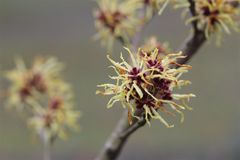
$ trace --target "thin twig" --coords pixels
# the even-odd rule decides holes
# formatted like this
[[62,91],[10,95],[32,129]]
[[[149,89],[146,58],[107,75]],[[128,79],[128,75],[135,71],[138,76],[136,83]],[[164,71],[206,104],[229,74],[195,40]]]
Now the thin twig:
[[117,158],[121,151],[126,141],[127,137],[121,136],[120,136],[123,132],[124,131],[129,128],[129,123],[128,125],[127,117],[126,119],[128,113],[125,111],[122,116],[122,117],[117,125],[117,126],[114,130],[114,131],[110,137],[107,141],[105,145],[100,153],[95,160],[113,160]]
[[[205,34],[203,30],[198,28],[198,23],[197,21],[193,21],[192,24],[192,30],[193,30],[191,34],[183,43],[179,50],[183,52],[183,53],[186,57],[186,58],[178,60],[178,63],[183,64],[187,63],[192,57],[192,56],[196,54],[198,50],[199,50],[206,40],[206,38]],[[190,4],[189,8],[190,12],[193,17],[197,15],[195,7],[195,1],[193,0],[188,0],[189,4]]]
[[[104,147],[101,152],[95,160],[116,160],[122,150],[123,147],[127,140],[133,133],[146,124],[146,121],[144,117],[140,118],[139,120],[135,120],[132,125],[128,125],[127,111],[124,111],[124,113],[118,124],[116,128],[113,132],[111,136],[107,141]],[[183,64],[187,63],[197,52],[204,43],[207,40],[203,31],[198,29],[197,26],[197,22],[193,22],[192,25],[193,31],[189,37],[184,42],[181,48],[180,49],[186,56],[186,58],[182,59],[179,60],[178,63]],[[196,16],[195,5],[194,0],[188,0],[190,4],[190,8],[189,8],[192,15],[192,16]]]
[[44,141],[43,144],[43,153],[44,151],[43,156],[43,160],[51,160],[51,154],[50,147],[50,143],[48,141]]
[[137,29],[137,33],[135,35],[132,39],[132,48],[134,52],[136,52],[138,48],[140,40],[141,40],[141,37],[144,31],[144,30],[151,20],[155,17],[156,14],[155,11],[150,19],[146,19],[145,17],[146,11],[147,10],[146,6],[142,8],[139,12],[139,19],[143,20],[143,22],[142,22],[143,24],[140,24]]

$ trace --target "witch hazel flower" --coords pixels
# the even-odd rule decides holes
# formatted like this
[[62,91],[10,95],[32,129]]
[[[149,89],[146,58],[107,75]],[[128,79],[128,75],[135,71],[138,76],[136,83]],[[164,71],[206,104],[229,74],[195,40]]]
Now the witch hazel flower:
[[67,133],[66,133],[69,129],[73,130],[77,130],[79,129],[78,124],[78,120],[80,116],[80,112],[73,109],[73,105],[71,101],[71,99],[69,99],[68,95],[56,95],[52,97],[49,97],[47,106],[42,106],[34,109],[33,116],[30,118],[28,120],[29,127],[39,136],[41,140],[45,142],[49,142],[53,143],[54,142],[56,138],[66,139],[67,137]]
[[113,43],[116,38],[126,44],[129,43],[131,37],[135,34],[136,30],[136,26],[140,24],[140,21],[137,16],[137,10],[141,7],[141,3],[138,2],[138,0],[121,0],[123,1],[117,0],[98,0],[98,8],[94,13],[95,21],[95,25],[97,30],[97,34],[95,35],[95,39],[100,40],[101,40],[102,45],[107,46],[109,50],[110,49],[112,48]]
[[183,111],[186,109],[192,109],[185,104],[190,98],[195,96],[192,94],[179,94],[175,93],[175,89],[179,89],[183,86],[190,84],[190,81],[180,79],[181,75],[189,70],[192,66],[179,64],[175,61],[179,58],[184,58],[181,52],[169,54],[162,57],[159,53],[157,48],[149,54],[140,49],[135,55],[127,48],[125,48],[131,58],[131,63],[127,63],[123,56],[120,56],[122,62],[116,62],[108,56],[107,57],[112,64],[111,68],[115,70],[117,76],[110,76],[110,78],[116,82],[113,84],[104,84],[97,86],[104,89],[97,91],[97,94],[107,95],[112,96],[109,101],[107,107],[110,108],[117,102],[120,102],[124,108],[128,110],[129,116],[129,122],[131,125],[133,117],[139,118],[144,116],[148,124],[150,124],[150,119],[155,119],[159,120],[167,127],[174,127],[171,125],[163,118],[162,114],[173,115],[177,113],[181,115],[181,122],[184,118]]
[[148,54],[146,55],[151,55],[151,54],[157,47],[159,54],[160,55],[165,55],[169,53],[170,53],[170,51],[169,44],[167,42],[163,42],[163,43],[157,40],[158,39],[154,36],[153,36],[149,38],[148,38],[142,46],[140,47],[143,52],[146,53]]
[[78,128],[77,123],[80,116],[80,112],[75,110],[73,107],[74,106],[72,101],[73,95],[70,84],[64,81],[62,75],[63,64],[59,62],[55,57],[51,57],[49,58],[36,58],[33,63],[31,67],[28,68],[23,61],[24,60],[18,59],[16,62],[16,68],[10,71],[6,71],[6,77],[10,82],[10,86],[8,90],[8,97],[7,103],[9,106],[13,106],[18,109],[23,109],[32,118],[28,118],[28,123],[31,129],[45,142],[52,142],[57,138],[66,138],[66,130],[70,129],[74,129]]
[[231,29],[236,30],[234,31],[239,31],[239,15],[240,11],[239,6],[240,1],[238,0],[195,0],[195,4],[197,15],[189,19],[187,22],[198,21],[199,28],[204,28],[205,32],[205,35],[207,38],[214,33],[216,33],[217,39],[217,43],[218,45],[221,41],[222,33],[224,31],[229,34]]
[[16,68],[10,71],[6,71],[5,77],[9,80],[10,84],[10,88],[8,90],[8,97],[9,95],[8,102],[7,102],[9,106],[15,106],[20,108],[20,106],[24,106],[24,102],[25,103],[29,104],[37,100],[40,95],[43,94],[48,94],[51,92],[51,88],[53,88],[59,84],[61,84],[60,83],[65,85],[61,79],[60,76],[60,72],[62,71],[63,65],[56,60],[56,58],[51,58],[47,59],[41,58],[36,58],[33,63],[30,69],[25,64],[22,59],[17,59],[16,62]]

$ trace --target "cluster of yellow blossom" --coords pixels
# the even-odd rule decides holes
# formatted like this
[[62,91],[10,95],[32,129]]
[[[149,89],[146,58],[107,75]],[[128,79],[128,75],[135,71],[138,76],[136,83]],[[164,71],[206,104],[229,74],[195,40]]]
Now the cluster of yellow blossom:
[[[111,68],[112,67],[115,71],[117,75],[115,76],[110,76],[113,80],[117,81],[113,84],[106,84],[98,85],[98,87],[102,87],[105,90],[101,91],[97,91],[98,94],[109,95],[114,95],[109,101],[107,106],[110,108],[117,102],[121,102],[122,106],[128,109],[129,115],[129,123],[132,124],[132,117],[138,118],[144,115],[146,120],[150,125],[149,119],[159,119],[162,123],[168,127],[172,127],[174,125],[169,125],[160,114],[159,111],[161,111],[171,115],[175,114],[168,109],[170,109],[182,115],[182,121],[183,119],[183,110],[191,108],[186,105],[186,101],[190,98],[195,96],[192,94],[175,94],[174,89],[190,84],[190,81],[184,80],[179,79],[181,75],[189,70],[192,67],[188,65],[180,65],[175,61],[180,58],[185,58],[179,53],[170,53],[166,55],[162,55],[157,48],[150,52],[146,52],[142,49],[139,49],[138,53],[134,54],[127,48],[126,49],[128,52],[132,62],[131,64],[127,63],[122,55],[120,57],[122,61],[119,63],[112,60],[108,55],[107,57],[112,64]],[[181,103],[176,102],[180,101]]]
[[[177,8],[182,7],[189,8],[189,2],[186,0],[125,0],[120,1],[118,0],[98,0],[98,9],[94,13],[95,21],[95,25],[98,32],[95,37],[96,39],[100,39],[103,45],[107,45],[109,50],[113,45],[114,40],[117,39],[123,42],[125,46],[129,45],[134,35],[138,32],[139,26],[143,25],[148,22],[148,18],[150,20],[155,13],[161,13],[170,2]],[[189,19],[188,19],[187,23],[194,21],[198,21],[198,26],[200,29],[204,29],[207,38],[213,33],[217,33],[217,43],[220,43],[222,35],[222,31],[227,31],[225,32],[230,33],[230,29],[238,31],[239,29],[239,15],[240,11],[239,6],[240,0],[195,0],[195,8],[197,15]],[[146,12],[140,13],[142,9]]]
[[137,10],[141,7],[141,3],[139,3],[139,0],[121,0],[123,1],[117,0],[99,0],[98,3],[98,8],[94,13],[95,21],[95,25],[98,32],[95,37],[96,39],[100,39],[103,45],[107,45],[109,49],[111,48],[115,39],[118,39],[122,41],[126,44],[130,41],[129,37],[133,36],[135,34],[137,26],[140,25],[140,21],[137,16]]
[[[239,31],[239,18],[240,10],[239,8],[240,0],[195,0],[195,7],[196,13],[197,15],[189,19],[188,19],[187,23],[194,21],[197,21],[199,29],[203,29],[205,31],[205,35],[207,38],[211,35],[215,33],[216,33],[217,39],[217,44],[221,43],[221,39],[223,31],[224,31],[229,34],[231,29],[236,30],[234,31]],[[179,0],[177,5],[182,6],[189,7],[188,1],[181,1]]]
[[77,128],[77,121],[80,115],[78,111],[73,110],[72,97],[73,96],[70,85],[62,80],[61,73],[63,66],[62,64],[58,62],[56,58],[51,58],[47,59],[41,58],[37,58],[33,63],[32,68],[27,68],[24,62],[20,58],[16,62],[16,69],[11,70],[6,72],[6,78],[11,82],[10,87],[8,90],[8,97],[7,105],[16,107],[18,109],[24,110],[30,112],[31,116],[32,116],[29,120],[29,126],[45,141],[51,141],[58,137],[62,138],[66,138],[65,130],[68,128]]
[[[170,0],[121,0],[123,1],[117,0],[98,0],[98,9],[94,13],[95,21],[95,25],[97,30],[97,34],[96,34],[94,39],[101,40],[102,45],[106,46],[111,50],[114,40],[117,39],[121,41],[126,45],[130,44],[132,38],[138,30],[139,26],[144,24],[149,19],[153,16],[153,14],[158,12],[162,12],[167,5]],[[145,10],[143,13],[139,14],[141,9]]]
[[140,48],[145,52],[148,54],[152,54],[150,53],[153,52],[157,47],[159,54],[159,56],[169,54],[167,53],[171,53],[170,52],[169,44],[166,42],[163,43],[159,42],[155,36],[151,36],[153,37],[148,38],[145,42]]

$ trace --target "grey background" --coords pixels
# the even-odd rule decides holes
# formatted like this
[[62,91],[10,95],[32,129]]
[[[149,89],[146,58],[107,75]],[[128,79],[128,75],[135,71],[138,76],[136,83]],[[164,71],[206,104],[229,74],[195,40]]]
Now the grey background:
[[[76,95],[76,108],[82,109],[83,115],[80,121],[82,128],[81,133],[72,133],[67,141],[58,140],[52,149],[53,159],[64,160],[82,160],[93,159],[121,116],[122,111],[119,105],[110,110],[105,109],[108,98],[95,95],[96,85],[100,83],[108,81],[107,75],[112,72],[107,68],[109,64],[106,58],[106,50],[100,47],[99,43],[93,41],[92,37],[95,33],[92,15],[92,10],[96,7],[94,1],[86,0],[0,0],[0,66],[1,72],[14,67],[14,57],[22,57],[28,64],[36,55],[52,55],[57,57],[66,64],[65,77],[74,87]],[[240,74],[240,58],[239,35],[234,33],[230,36],[225,36],[222,47],[216,47],[214,42],[206,44],[191,62],[193,69],[183,78],[191,80],[193,84],[184,91],[196,93],[197,97],[192,100],[190,105],[195,109],[186,113],[185,123],[181,124],[175,119],[175,129],[166,129],[160,122],[152,122],[152,128],[146,126],[132,136],[124,149],[120,160],[143,160],[147,159],[154,160],[162,159],[167,160],[236,160],[240,159],[239,151],[240,147],[240,128],[239,123],[240,109],[239,94],[240,86],[239,82]],[[26,127],[24,117],[12,110],[6,110],[2,104],[0,110],[0,160],[40,160],[42,156],[42,145],[33,139],[32,135]],[[189,30],[184,24],[180,17],[181,12],[168,9],[161,17],[157,17],[148,27],[144,37],[155,35],[161,40],[168,41],[173,48],[177,48],[188,34]],[[117,43],[113,55],[117,59],[122,48]],[[4,79],[0,88],[6,88]]]

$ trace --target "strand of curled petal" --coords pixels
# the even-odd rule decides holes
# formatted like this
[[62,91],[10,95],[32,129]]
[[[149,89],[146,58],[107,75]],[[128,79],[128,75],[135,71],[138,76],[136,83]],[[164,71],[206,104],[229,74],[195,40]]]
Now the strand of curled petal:
[[[140,49],[139,50],[135,57],[128,48],[125,48],[129,54],[131,58],[132,63],[130,64],[126,62],[122,55],[120,57],[122,62],[118,63],[113,60],[108,56],[107,57],[112,64],[111,68],[113,68],[117,75],[109,77],[117,82],[114,84],[104,84],[97,86],[103,88],[103,91],[97,91],[97,94],[110,95],[112,96],[108,103],[108,108],[111,108],[116,102],[120,102],[122,104],[123,108],[127,108],[129,113],[129,118],[128,118],[130,125],[132,122],[132,117],[140,118],[144,114],[146,120],[150,125],[150,119],[157,119],[161,121],[165,126],[170,127],[174,127],[171,125],[160,115],[163,113],[170,115],[175,115],[175,113],[180,113],[182,122],[184,118],[183,111],[184,109],[192,109],[185,104],[190,98],[195,96],[192,94],[175,94],[174,89],[190,84],[190,82],[186,80],[180,80],[181,75],[186,72],[191,68],[189,65],[181,65],[176,63],[177,58],[184,58],[181,53],[176,53],[165,55],[164,57],[159,53],[157,48],[149,54]],[[181,66],[177,69],[174,69],[174,65]]]
[[154,14],[158,12],[160,14],[162,13],[170,1],[173,1],[171,0],[140,0],[144,5],[145,8],[146,6],[146,17],[147,19],[151,19]]
[[195,0],[195,4],[197,15],[191,18],[186,22],[188,23],[194,21],[198,21],[198,26],[203,29],[205,30],[205,35],[207,38],[214,33],[216,33],[217,39],[217,44],[220,44],[222,38],[222,32],[224,31],[229,34],[231,29],[236,30],[234,31],[239,31],[239,15],[240,11],[239,6],[240,1],[238,0]]
[[43,58],[39,58],[35,59],[35,60],[29,69],[22,60],[18,59],[16,63],[17,68],[6,72],[6,77],[10,82],[10,86],[8,90],[8,96],[7,105],[14,106],[18,109],[24,109],[24,111],[28,111],[30,117],[28,121],[29,126],[35,131],[44,142],[52,142],[58,137],[62,138],[66,138],[65,129],[70,128],[77,129],[77,123],[80,113],[73,109],[72,99],[73,95],[70,85],[64,81],[62,77],[61,77],[63,66],[57,59],[52,57],[47,59]]
[[110,50],[113,44],[115,38],[116,39],[121,39],[125,44],[129,44],[130,39],[136,32],[136,26],[140,25],[141,21],[138,19],[137,12],[138,9],[141,8],[141,3],[139,3],[139,0],[121,0],[123,1],[115,0],[98,0],[98,9],[94,12],[95,22],[95,26],[98,32],[95,36],[95,39],[100,40],[101,40],[102,45],[107,46]]

